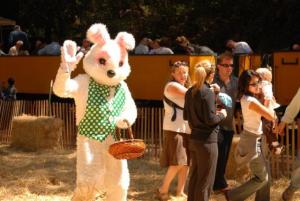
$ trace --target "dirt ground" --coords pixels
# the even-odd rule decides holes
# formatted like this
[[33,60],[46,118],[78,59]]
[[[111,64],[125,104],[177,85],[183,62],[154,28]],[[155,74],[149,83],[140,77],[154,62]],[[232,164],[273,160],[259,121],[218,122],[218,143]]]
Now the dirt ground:
[[[10,148],[6,145],[0,145],[0,200],[5,201],[69,201],[72,195],[72,192],[75,186],[75,163],[76,157],[75,150],[44,151],[42,152],[24,152]],[[129,201],[151,201],[155,200],[155,190],[160,184],[164,176],[165,170],[160,168],[158,162],[154,160],[145,159],[129,160],[129,166],[131,177],[131,181],[128,198]],[[288,179],[284,178],[273,182],[271,190],[271,201],[279,201],[283,190],[288,184]],[[224,201],[223,195],[212,195],[211,201]],[[294,200],[300,200],[300,192],[297,192]],[[230,181],[231,185],[239,185],[234,181]],[[174,192],[174,183],[171,188],[171,193]],[[100,195],[97,200],[103,200]],[[177,200],[173,196],[171,200]],[[247,199],[249,201],[255,199]]]

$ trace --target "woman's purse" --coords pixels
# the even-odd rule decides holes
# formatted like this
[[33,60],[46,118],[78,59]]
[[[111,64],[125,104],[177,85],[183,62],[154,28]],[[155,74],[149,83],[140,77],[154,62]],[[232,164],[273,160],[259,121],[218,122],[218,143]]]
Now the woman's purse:
[[116,133],[119,140],[119,141],[114,143],[109,146],[109,153],[115,158],[120,160],[123,159],[134,159],[142,156],[144,153],[146,146],[146,145],[142,139],[134,139],[133,135],[132,130],[128,121],[126,120],[124,120],[128,127],[127,131],[128,137],[130,139],[124,140],[123,141],[120,137],[120,129],[116,129]]

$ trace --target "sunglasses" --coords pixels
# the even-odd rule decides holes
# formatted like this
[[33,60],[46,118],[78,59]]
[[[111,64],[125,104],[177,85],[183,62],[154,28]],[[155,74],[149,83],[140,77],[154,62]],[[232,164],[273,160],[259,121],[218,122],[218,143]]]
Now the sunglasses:
[[248,85],[251,86],[256,87],[261,85],[261,82],[257,81],[259,82],[251,83]]
[[218,64],[226,68],[232,67],[233,69],[234,65],[235,64]]
[[173,64],[173,67],[188,66],[188,63],[184,61],[177,61]]

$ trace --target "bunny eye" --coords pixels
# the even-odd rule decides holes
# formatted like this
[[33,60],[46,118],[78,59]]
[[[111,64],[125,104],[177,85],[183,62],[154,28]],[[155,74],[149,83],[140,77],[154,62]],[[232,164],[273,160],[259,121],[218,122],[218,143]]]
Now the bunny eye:
[[122,62],[124,61],[120,61],[119,63],[119,67],[122,67],[124,63]]
[[101,65],[105,65],[106,63],[106,59],[102,58],[101,59],[100,57],[99,62]]

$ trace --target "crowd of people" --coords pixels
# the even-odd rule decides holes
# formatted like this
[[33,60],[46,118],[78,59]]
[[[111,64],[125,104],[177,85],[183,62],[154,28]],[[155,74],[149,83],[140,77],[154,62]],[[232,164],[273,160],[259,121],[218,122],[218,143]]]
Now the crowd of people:
[[[156,191],[157,200],[170,200],[169,187],[174,178],[178,176],[176,192],[176,197],[183,197],[190,201],[208,201],[212,192],[223,193],[227,201],[236,201],[245,200],[255,193],[255,200],[270,200],[270,185],[271,181],[270,166],[267,155],[271,152],[281,154],[282,148],[276,137],[275,133],[283,134],[283,129],[287,123],[291,123],[300,110],[300,89],[286,110],[280,124],[276,123],[280,120],[275,111],[278,106],[272,92],[272,74],[268,68],[260,68],[256,70],[245,70],[238,78],[233,75],[233,53],[226,52],[218,56],[216,66],[208,60],[201,61],[194,66],[189,66],[186,62],[178,61],[173,64],[171,71],[171,78],[164,88],[164,107],[165,113],[163,123],[163,131],[164,139],[160,162],[161,166],[168,168],[161,185]],[[243,130],[240,136],[240,140],[234,153],[234,158],[239,166],[249,164],[252,176],[248,181],[234,188],[229,186],[225,177],[226,167],[233,136],[233,121],[236,102],[240,102],[243,116]],[[300,167],[294,171],[290,184],[283,194],[282,199],[286,201],[291,201],[294,193],[300,186]],[[190,67],[194,68],[194,83],[190,82],[188,71]],[[184,190],[189,173],[189,181],[187,195]],[[250,49],[241,45],[240,49]]]
[[[21,29],[21,26],[15,25],[13,30],[11,31],[5,44],[2,40],[0,43],[0,55],[20,56],[35,55],[52,55],[56,56],[61,54],[60,50],[61,42],[55,34],[52,34],[50,38],[47,40],[40,38],[36,38],[31,45],[31,40],[29,40],[28,34]],[[152,39],[147,37],[143,37],[137,45],[132,53],[137,55],[152,54],[175,54],[198,55],[216,55],[216,52],[207,46],[197,44],[192,42],[185,36],[179,36],[173,40],[167,37],[163,37]],[[253,52],[251,48],[247,42],[241,41],[237,42],[231,39],[229,39],[225,44],[226,47],[234,53],[251,53]],[[86,52],[90,49],[91,45],[90,41],[84,38],[80,42],[80,47],[78,51]]]
[[149,38],[145,37],[140,41],[134,51],[134,54],[140,55],[149,54],[151,55],[156,54],[174,54],[195,55],[215,55],[216,53],[208,47],[206,46],[202,46],[195,44],[191,43],[185,36],[178,36],[173,43],[169,38],[165,37],[158,38],[153,40]]
[[[61,54],[61,45],[62,45],[60,41],[56,35],[52,34],[49,40],[41,39],[43,38],[37,38],[34,42],[34,44],[31,44],[27,33],[23,31],[19,25],[15,25],[13,31],[11,31],[8,37],[7,42],[7,53],[5,50],[5,44],[2,42],[0,42],[0,56],[5,56],[5,55],[13,56],[17,56],[40,55],[49,55],[56,56]],[[90,49],[91,45],[91,44],[88,40],[84,38],[81,42],[80,47],[77,51],[81,51],[84,53]]]
[[[49,39],[37,38],[33,41],[29,40],[28,34],[22,30],[20,25],[15,25],[13,29],[8,36],[7,43],[0,41],[0,55],[9,55],[13,56],[22,55],[60,55],[61,42],[55,34],[52,34]],[[173,39],[166,37],[159,37],[152,39],[148,37],[142,37],[142,38],[137,45],[132,54],[142,55],[147,54],[176,54],[199,55],[217,55],[217,52],[211,49],[210,47],[191,42],[186,36],[180,35]],[[225,41],[224,46],[234,54],[250,54],[254,52],[248,43],[244,41],[236,41],[230,37],[229,39]],[[91,43],[85,38],[84,38],[79,42],[81,47],[77,50],[83,50],[83,52],[87,50],[91,47]],[[297,41],[293,41],[288,47],[281,50],[300,51],[300,43]]]

